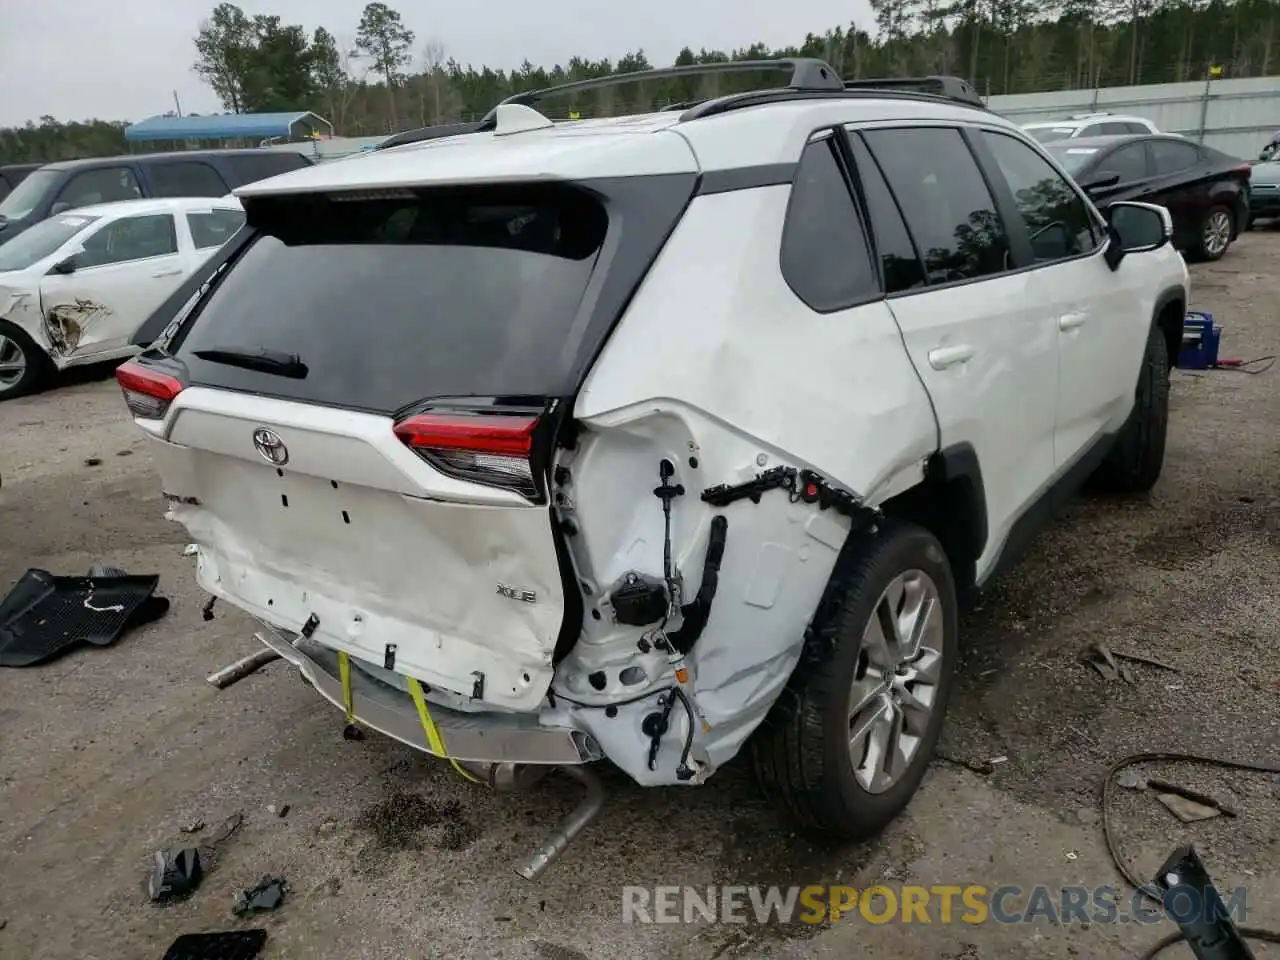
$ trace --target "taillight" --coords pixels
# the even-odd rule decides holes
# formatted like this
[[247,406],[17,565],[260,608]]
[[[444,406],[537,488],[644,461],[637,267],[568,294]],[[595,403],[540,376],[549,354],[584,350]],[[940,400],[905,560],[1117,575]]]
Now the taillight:
[[151,369],[131,360],[116,369],[116,378],[122,390],[127,407],[133,416],[143,419],[159,420],[163,418],[173,400],[183,390],[183,384],[177,378]]
[[446,475],[478,484],[512,490],[532,500],[538,493],[531,460],[534,433],[539,421],[537,416],[523,414],[517,415],[445,413],[422,413],[407,418],[395,424],[394,431],[397,437],[424,460]]

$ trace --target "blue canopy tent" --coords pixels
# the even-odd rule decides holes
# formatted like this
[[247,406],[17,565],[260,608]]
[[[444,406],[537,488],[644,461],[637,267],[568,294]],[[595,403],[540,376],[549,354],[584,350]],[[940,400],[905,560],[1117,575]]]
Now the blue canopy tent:
[[273,138],[311,139],[318,135],[333,135],[332,123],[311,112],[290,113],[258,113],[197,116],[156,116],[125,127],[124,140],[131,142],[149,141],[228,140],[261,140]]

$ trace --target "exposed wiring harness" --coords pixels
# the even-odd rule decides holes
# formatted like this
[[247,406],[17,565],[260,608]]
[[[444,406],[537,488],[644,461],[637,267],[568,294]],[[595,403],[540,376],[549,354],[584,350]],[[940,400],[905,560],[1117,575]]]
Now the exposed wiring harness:
[[[1109,813],[1119,771],[1133,765],[1151,762],[1175,762],[1194,763],[1222,769],[1271,774],[1280,773],[1280,765],[1231,760],[1177,752],[1144,752],[1125,757],[1110,766],[1103,783],[1101,802],[1101,821],[1105,845],[1114,865],[1123,878],[1142,895],[1157,905],[1163,906],[1161,900],[1152,890],[1151,884],[1140,879],[1121,856],[1112,833]],[[1170,947],[1187,942],[1180,930],[1163,938],[1142,955],[1140,960],[1151,960]],[[1280,932],[1255,927],[1241,927],[1237,930],[1244,938],[1263,942],[1280,944]]]

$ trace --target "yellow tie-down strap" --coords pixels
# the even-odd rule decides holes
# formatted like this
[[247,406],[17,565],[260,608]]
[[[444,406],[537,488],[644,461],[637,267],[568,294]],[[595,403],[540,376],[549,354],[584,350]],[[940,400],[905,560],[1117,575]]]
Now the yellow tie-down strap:
[[[449,756],[442,736],[430,713],[419,681],[412,677],[406,677],[408,688],[417,710],[429,751],[439,757],[447,759],[459,775],[474,783],[481,783],[480,779],[473,775],[454,758]],[[338,651],[339,669],[343,695],[343,701],[347,725],[353,725],[356,721],[353,705],[353,698],[351,685],[349,656],[346,652]]]

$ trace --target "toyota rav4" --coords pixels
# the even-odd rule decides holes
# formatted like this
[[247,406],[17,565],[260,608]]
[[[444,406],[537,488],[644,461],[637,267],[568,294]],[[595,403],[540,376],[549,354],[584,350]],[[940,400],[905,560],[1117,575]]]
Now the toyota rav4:
[[934,752],[957,662],[960,607],[1016,557],[1056,501],[1091,476],[1119,492],[1151,489],[1164,461],[1170,367],[1186,315],[1187,275],[1163,207],[1120,202],[1101,213],[1039,145],[954,78],[843,83],[826,64],[801,60],[691,69],[789,69],[790,85],[620,118],[555,123],[533,107],[554,90],[512,98],[469,133],[429,138],[239,188],[248,226],[152,320],[164,332],[117,376],[132,416],[149,437],[171,516],[191,532],[200,586],[261,622],[260,638],[346,714],[351,735],[371,727],[501,787],[562,767],[592,788],[587,808],[521,871],[534,877],[600,805],[594,762],[608,759],[641,785],[699,784],[745,749],[766,791],[813,832],[846,839],[878,831],[910,801]]

